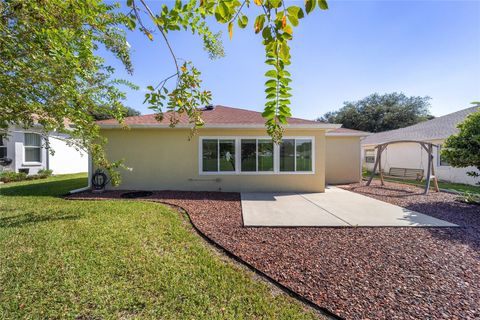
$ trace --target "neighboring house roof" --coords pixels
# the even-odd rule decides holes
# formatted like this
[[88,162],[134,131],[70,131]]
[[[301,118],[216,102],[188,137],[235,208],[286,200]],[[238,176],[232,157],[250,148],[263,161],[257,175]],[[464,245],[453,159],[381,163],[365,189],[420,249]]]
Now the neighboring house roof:
[[362,131],[345,128],[338,128],[328,132],[326,135],[329,136],[358,136],[362,137],[366,136],[371,135],[371,133]]
[[[265,128],[265,120],[262,116],[261,112],[223,106],[216,106],[212,109],[202,109],[202,118],[205,123],[205,127],[216,128]],[[139,127],[168,127],[173,113],[166,112],[162,121],[157,121],[154,114],[135,116],[125,118],[125,124],[132,128]],[[324,123],[316,121],[296,118],[288,118],[288,123],[287,127],[298,128],[313,128],[336,129],[341,125]],[[120,126],[115,119],[110,119],[97,121],[101,128],[115,128]],[[187,115],[184,113],[180,115],[176,114],[179,121],[176,127],[183,128],[191,126]]]
[[461,122],[470,114],[477,111],[480,111],[480,107],[476,106],[465,109],[446,115],[426,121],[407,127],[373,134],[367,137],[362,141],[362,145],[376,145],[387,142],[402,140],[417,140],[422,141],[440,139],[444,139],[458,132],[457,124]]

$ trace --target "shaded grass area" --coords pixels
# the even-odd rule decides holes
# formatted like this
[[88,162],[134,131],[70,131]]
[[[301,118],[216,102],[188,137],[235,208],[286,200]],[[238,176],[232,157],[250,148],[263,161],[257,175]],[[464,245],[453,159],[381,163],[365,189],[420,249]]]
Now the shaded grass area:
[[[439,188],[444,189],[461,192],[467,192],[480,194],[480,186],[477,186],[457,183],[453,183],[442,181],[438,181]],[[425,181],[407,180],[399,179],[388,177],[389,178],[384,177],[384,181],[389,181],[423,187],[425,186]],[[370,177],[370,173],[363,172],[363,178],[367,179]],[[379,176],[377,173],[374,178],[379,180]],[[431,184],[431,189],[433,189],[433,181]]]
[[85,175],[55,176],[46,180],[6,184],[0,187],[0,319],[34,318],[105,319],[131,318],[148,319],[259,319],[312,319],[317,316],[285,294],[274,294],[270,286],[254,279],[252,273],[225,260],[205,245],[180,215],[169,207],[153,203],[134,201],[79,201],[65,200],[59,197],[72,189],[83,187],[86,183]]

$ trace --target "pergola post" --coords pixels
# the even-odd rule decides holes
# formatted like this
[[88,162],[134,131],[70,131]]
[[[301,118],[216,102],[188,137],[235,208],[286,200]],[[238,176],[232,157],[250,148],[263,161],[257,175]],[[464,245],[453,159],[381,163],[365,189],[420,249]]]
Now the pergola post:
[[430,143],[428,146],[428,161],[427,176],[427,180],[426,182],[424,194],[428,194],[430,186],[431,175],[432,163],[432,157],[433,159],[432,150],[432,146]]
[[384,181],[382,167],[381,156],[383,152],[384,148],[385,147],[381,147],[380,152],[378,154],[378,160],[379,160],[378,164],[378,168],[380,177],[381,185],[384,186]]
[[437,192],[441,191],[439,190],[438,181],[435,170],[435,166],[433,162],[433,154],[432,156],[432,167],[431,167],[433,179],[435,190]]
[[372,171],[371,175],[368,181],[367,182],[366,186],[369,186],[371,183],[375,174],[375,172],[379,164],[379,158],[380,160],[383,145],[380,145],[376,147],[377,149],[377,154],[376,159],[373,170]]

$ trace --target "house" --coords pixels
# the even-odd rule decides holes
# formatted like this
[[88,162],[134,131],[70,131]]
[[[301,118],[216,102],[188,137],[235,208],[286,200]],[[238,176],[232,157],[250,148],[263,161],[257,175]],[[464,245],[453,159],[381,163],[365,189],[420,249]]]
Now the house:
[[340,125],[330,124],[295,118],[289,118],[282,144],[274,144],[265,129],[265,121],[260,112],[222,106],[211,106],[202,110],[202,118],[206,124],[189,140],[191,126],[186,115],[181,115],[175,128],[169,128],[171,113],[166,113],[162,121],[157,121],[154,115],[147,115],[128,117],[125,121],[130,129],[124,129],[114,120],[97,121],[101,129],[101,135],[107,138],[106,153],[110,160],[124,159],[124,164],[133,170],[122,170],[122,183],[118,188],[136,190],[156,190],[160,189],[212,191],[246,191],[323,192],[326,183],[341,183],[358,182],[361,178],[361,163],[360,138],[364,136],[363,132],[339,129]]
[[[5,158],[12,160],[10,164],[4,167],[0,167],[0,170],[11,170],[17,172],[24,172],[28,174],[36,174],[39,170],[46,169],[52,170],[54,174],[60,174],[84,172],[88,172],[88,157],[87,153],[77,150],[65,142],[69,135],[55,132],[49,133],[47,139],[42,134],[41,127],[37,126],[27,129],[12,126],[8,130],[6,137],[0,137],[0,159]],[[47,148],[46,139],[48,140],[50,149],[54,151],[53,155]]]
[[[469,171],[475,170],[473,167],[465,168],[455,168],[450,166],[446,161],[441,158],[440,153],[441,147],[447,137],[458,132],[457,124],[461,122],[470,114],[480,110],[479,106],[475,106],[411,126],[399,129],[374,134],[367,137],[362,141],[362,156],[365,168],[370,171],[373,170],[376,155],[374,147],[379,144],[392,141],[405,140],[412,140],[430,142],[441,146],[434,151],[434,163],[436,177],[440,180],[451,182],[470,184],[475,184],[475,179],[465,174]],[[428,161],[427,154],[422,150],[420,145],[415,143],[399,143],[397,144],[389,145],[382,155],[382,167],[387,174],[391,167],[404,168],[414,168],[423,169],[426,173]]]

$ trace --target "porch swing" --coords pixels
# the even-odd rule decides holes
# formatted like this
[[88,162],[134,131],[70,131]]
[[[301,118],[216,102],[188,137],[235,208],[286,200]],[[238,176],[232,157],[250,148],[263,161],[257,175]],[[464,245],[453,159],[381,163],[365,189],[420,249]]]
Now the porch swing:
[[[422,153],[423,149],[428,153],[428,158],[427,176],[425,180],[425,189],[424,194],[428,194],[430,187],[430,181],[434,180],[434,187],[437,192],[439,191],[437,179],[435,175],[435,169],[433,163],[433,147],[437,148],[439,146],[428,142],[409,140],[401,140],[397,141],[393,141],[384,143],[376,146],[377,155],[374,167],[371,175],[366,185],[369,187],[378,167],[380,177],[381,185],[384,186],[384,177],[386,177],[404,180],[411,180],[422,181],[424,177],[424,167]],[[387,147],[391,144],[395,144],[398,143],[418,143],[420,147],[420,165],[421,169],[411,168],[390,167],[387,175],[382,168],[382,153],[385,151],[386,156],[385,167],[387,167],[388,161],[388,151]]]

